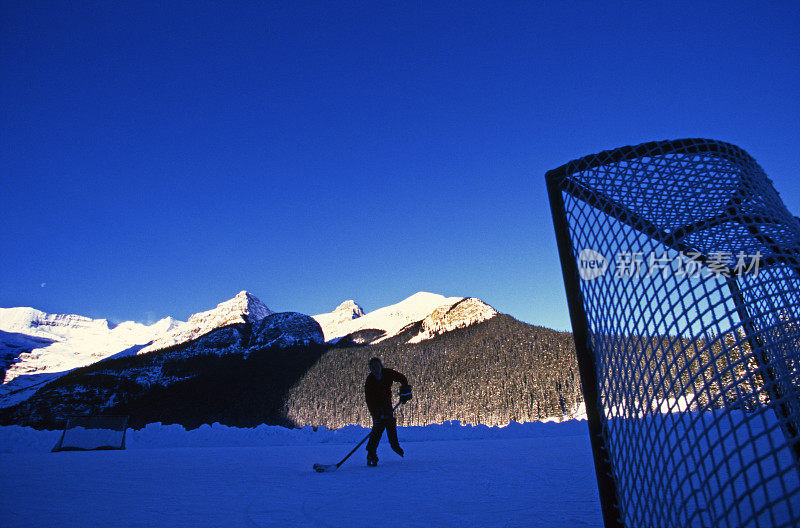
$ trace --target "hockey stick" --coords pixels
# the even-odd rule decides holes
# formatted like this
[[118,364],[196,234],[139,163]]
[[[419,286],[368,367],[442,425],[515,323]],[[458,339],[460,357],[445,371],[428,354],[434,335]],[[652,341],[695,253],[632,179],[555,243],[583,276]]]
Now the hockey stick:
[[[336,464],[325,465],[317,463],[313,464],[313,469],[318,473],[335,471],[337,469],[360,447],[369,439],[370,433],[353,448],[341,461]],[[392,409],[392,413],[400,406],[402,402],[398,402]]]

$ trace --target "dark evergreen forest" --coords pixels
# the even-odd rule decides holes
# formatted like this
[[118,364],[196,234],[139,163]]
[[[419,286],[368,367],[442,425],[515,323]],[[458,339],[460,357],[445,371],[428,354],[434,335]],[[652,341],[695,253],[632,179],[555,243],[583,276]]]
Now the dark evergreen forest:
[[[134,428],[153,422],[176,423],[192,429],[208,422],[248,427],[263,423],[293,427],[308,425],[335,428],[350,424],[370,425],[363,394],[367,360],[374,355],[382,358],[385,365],[407,374],[414,388],[414,399],[397,414],[400,425],[421,425],[451,420],[491,425],[565,415],[574,411],[581,398],[571,334],[525,324],[504,314],[412,345],[405,342],[418,331],[415,324],[399,335],[375,345],[356,345],[357,340],[345,339],[340,347],[312,346],[285,348],[250,349],[248,354],[204,348],[200,353],[187,344],[143,355],[106,360],[74,371],[41,388],[32,398],[11,408],[0,410],[0,423],[55,428],[70,414],[127,414]],[[246,327],[224,329],[246,333]],[[203,343],[220,341],[203,337]]]
[[[283,348],[247,348],[250,328],[245,324],[227,326],[191,342],[148,354],[105,360],[71,372],[42,388],[28,400],[0,412],[0,423],[57,428],[72,414],[125,414],[136,429],[152,422],[175,423],[191,428],[216,422],[244,428],[264,424],[294,427],[309,425],[336,428],[352,424],[371,425],[363,394],[368,358],[378,355],[386,366],[406,374],[414,388],[414,399],[398,411],[399,425],[421,425],[457,420],[463,423],[494,425],[570,416],[582,401],[572,334],[526,324],[502,314],[491,319],[410,345],[407,340],[418,333],[420,322],[408,327],[401,334],[373,345],[364,344],[379,336],[369,329],[340,340],[340,346],[318,345]],[[614,373],[602,390],[609,412],[616,416],[638,416],[644,413],[736,407],[751,410],[770,401],[764,376],[771,373],[760,366],[743,335],[728,333],[691,340],[675,336],[595,335],[607,351],[602,367]]]
[[350,424],[370,425],[371,421],[364,403],[363,386],[367,373],[367,360],[373,356],[381,357],[384,365],[406,374],[414,389],[414,399],[400,409],[398,420],[399,425],[422,425],[452,420],[475,424],[499,425],[514,421],[530,421],[546,417],[559,417],[573,412],[581,399],[578,373],[571,334],[525,324],[505,315],[500,315],[482,323],[455,330],[416,344],[405,343],[419,329],[413,326],[392,339],[367,347],[333,348],[323,355],[291,390],[286,401],[286,413],[295,423],[317,425],[335,428]]

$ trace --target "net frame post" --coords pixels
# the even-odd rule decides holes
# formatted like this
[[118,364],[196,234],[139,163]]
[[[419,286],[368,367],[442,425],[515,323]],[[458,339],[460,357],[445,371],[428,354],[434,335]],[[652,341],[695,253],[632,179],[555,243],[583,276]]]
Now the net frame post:
[[605,528],[625,528],[621,518],[617,489],[604,436],[602,432],[603,424],[598,400],[596,359],[589,343],[589,325],[579,284],[579,276],[575,258],[572,252],[572,242],[570,237],[560,181],[560,174],[556,170],[546,173],[546,181],[568,304],[585,406],[603,519]]
[[764,385],[771,401],[771,406],[774,412],[793,455],[800,473],[800,435],[791,420],[791,410],[786,408],[785,400],[787,391],[783,388],[779,377],[770,363],[765,344],[752,324],[752,320],[735,277],[729,277],[727,281],[738,314],[745,332],[747,341],[754,352],[754,356],[764,379]]
[[120,450],[125,450],[126,448],[126,439],[128,427],[128,425],[130,418],[129,416],[125,416],[123,424],[123,433]]
[[67,431],[69,427],[70,417],[67,416],[65,424],[58,441],[55,445],[51,450],[51,452],[59,452],[64,440]]

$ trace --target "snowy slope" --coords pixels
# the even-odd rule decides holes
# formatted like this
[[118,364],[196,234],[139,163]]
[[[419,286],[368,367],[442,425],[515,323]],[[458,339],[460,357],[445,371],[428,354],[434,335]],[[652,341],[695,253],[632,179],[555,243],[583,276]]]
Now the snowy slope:
[[[275,314],[261,301],[246,291],[241,291],[232,299],[219,303],[216,308],[192,315],[185,324],[168,317],[150,326],[128,321],[113,327],[104,319],[93,319],[76,315],[47,314],[32,308],[14,308],[0,309],[0,368],[5,368],[5,382],[0,388],[0,407],[6,407],[24,400],[43,384],[72,369],[88,365],[105,358],[122,354],[144,354],[207,337],[186,349],[186,354],[203,353],[207,344],[218,354],[237,345],[243,337],[235,332],[210,335],[213,331],[238,323],[250,323],[257,337],[252,344],[268,346],[267,341],[274,338],[276,343],[301,342],[318,342],[316,323],[321,327],[324,340],[334,342],[341,337],[363,330],[374,330],[369,341],[378,342],[395,335],[410,324],[422,321],[422,330],[411,342],[430,338],[443,332],[485,320],[497,314],[490,306],[475,298],[446,297],[432,293],[420,292],[398,303],[366,313],[354,300],[345,301],[332,312],[311,317],[296,313]],[[274,319],[269,329],[263,324],[270,316]],[[226,339],[231,343],[217,343]]]
[[167,334],[159,337],[151,344],[137,353],[142,354],[165,348],[186,342],[201,336],[221,327],[236,323],[255,323],[273,313],[268,307],[257,298],[248,292],[243,290],[233,298],[218,304],[216,308],[192,315],[185,324],[179,325]]
[[461,300],[461,297],[446,297],[436,294],[424,292],[419,292],[398,303],[378,309],[355,318],[334,318],[335,311],[330,314],[322,314],[314,316],[322,327],[326,341],[331,341],[361,330],[375,329],[385,333],[373,342],[378,342],[395,335],[409,324],[422,320],[438,308],[445,305],[449,306]]
[[128,322],[113,326],[105,319],[92,319],[77,315],[49,314],[32,308],[20,307],[16,308],[0,308],[0,367],[5,368],[4,384],[0,388],[0,406],[6,406],[21,400],[30,395],[29,388],[51,379],[71,369],[87,365],[104,358],[122,353],[132,353],[181,323],[169,317],[150,325]]
[[[272,445],[340,444],[357,443],[369,432],[368,428],[352,425],[337,429],[307,426],[293,429],[262,424],[252,428],[237,428],[216,423],[189,430],[176,424],[151,423],[140,429],[128,429],[126,437],[126,449],[236,447]],[[582,435],[588,431],[585,417],[558,422],[547,420],[523,423],[512,422],[505,426],[494,426],[461,424],[456,420],[438,424],[398,427],[403,442],[419,442],[453,440],[473,440],[535,438],[543,436]],[[48,452],[59,438],[61,431],[37,430],[30,427],[14,426],[0,426],[0,453]],[[403,414],[402,406],[397,414]]]
[[354,319],[358,318],[364,315],[363,308],[353,300],[346,300],[329,313],[320,314],[313,316],[323,329],[328,328],[332,329],[344,324],[350,323]]
[[216,308],[192,315],[186,323],[167,317],[149,326],[129,321],[113,326],[105,319],[93,319],[78,315],[50,314],[31,308],[0,308],[0,368],[6,368],[4,383],[0,387],[0,407],[6,407],[25,400],[40,386],[74,368],[85,366],[111,356],[122,354],[142,354],[190,341],[223,326],[243,322],[256,323],[274,312],[249,292],[241,291],[235,297],[219,304]]

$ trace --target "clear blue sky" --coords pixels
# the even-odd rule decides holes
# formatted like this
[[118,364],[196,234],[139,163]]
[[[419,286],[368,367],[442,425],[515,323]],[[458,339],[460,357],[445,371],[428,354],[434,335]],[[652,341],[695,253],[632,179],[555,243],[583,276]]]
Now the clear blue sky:
[[0,219],[0,307],[21,306],[121,320],[153,320],[170,314],[181,319],[248,289],[273,309],[318,313],[352,297],[370,311],[421,290],[479,298],[524,321],[565,329],[569,324],[543,174],[568,160],[604,149],[658,139],[709,137],[736,143],[760,161],[794,214],[800,214],[800,4],[796,2],[392,2],[45,2],[25,1],[0,3]]

